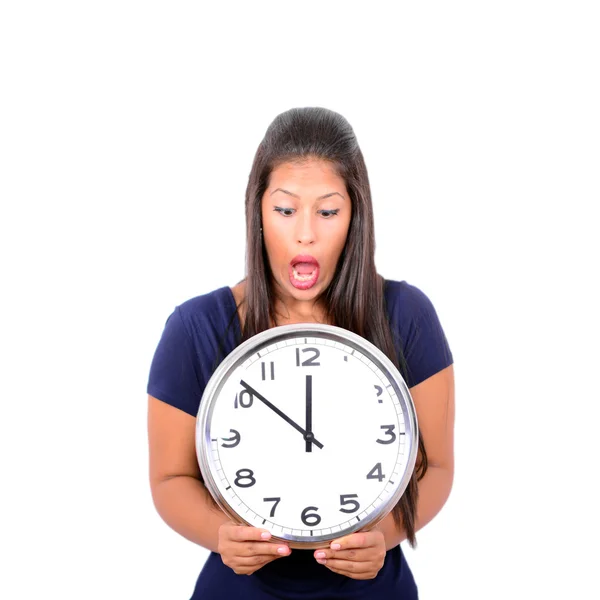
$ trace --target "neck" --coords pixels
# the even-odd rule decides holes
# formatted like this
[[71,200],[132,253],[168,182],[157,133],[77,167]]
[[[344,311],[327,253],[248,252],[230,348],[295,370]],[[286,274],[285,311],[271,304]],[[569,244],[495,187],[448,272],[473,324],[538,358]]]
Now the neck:
[[314,302],[302,302],[294,301],[291,303],[289,299],[285,299],[277,297],[275,303],[275,311],[276,321],[275,325],[279,326],[288,324],[309,322],[314,323],[326,323],[327,321],[323,307]]

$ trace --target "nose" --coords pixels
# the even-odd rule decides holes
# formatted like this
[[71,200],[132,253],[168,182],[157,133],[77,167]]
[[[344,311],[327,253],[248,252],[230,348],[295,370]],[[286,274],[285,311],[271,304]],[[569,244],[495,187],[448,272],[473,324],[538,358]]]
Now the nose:
[[309,245],[314,243],[315,239],[315,231],[313,222],[310,215],[304,215],[297,218],[296,236],[298,243],[304,245]]

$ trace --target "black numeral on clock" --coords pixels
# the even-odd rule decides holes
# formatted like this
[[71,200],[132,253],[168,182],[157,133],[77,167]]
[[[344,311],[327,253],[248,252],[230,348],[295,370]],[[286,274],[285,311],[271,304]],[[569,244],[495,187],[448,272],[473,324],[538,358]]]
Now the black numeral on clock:
[[268,502],[275,502],[271,509],[270,516],[271,518],[275,516],[275,511],[279,502],[280,502],[281,498],[279,497],[275,497],[271,498],[264,498],[263,501]]
[[389,438],[391,439],[384,440],[376,439],[377,443],[384,444],[390,444],[394,442],[397,438],[396,434],[394,432],[395,425],[384,425],[379,428],[386,430],[386,434],[392,437]]
[[377,391],[378,404],[383,402],[382,399],[378,398],[382,395],[383,389],[381,386],[375,385],[374,386]]
[[[236,472],[236,478],[233,483],[239,487],[245,488],[252,487],[256,482],[253,471],[250,469],[241,469]],[[242,480],[249,480],[249,483],[243,483]]]
[[236,393],[234,404],[234,408],[239,408],[240,406],[244,408],[248,408],[252,406],[253,402],[253,396],[248,390],[244,390],[237,394]]
[[320,366],[320,362],[315,362],[320,356],[320,350],[317,348],[306,348],[302,349],[302,353],[311,352],[315,354],[312,357],[308,358],[301,363],[300,358],[300,349],[296,347],[296,366]]
[[357,494],[349,494],[347,495],[340,495],[340,503],[342,506],[347,505],[352,505],[354,508],[340,508],[340,511],[346,513],[351,513],[355,512],[360,508],[360,504],[355,500],[350,499],[359,497]]
[[316,507],[310,506],[306,508],[302,511],[301,518],[304,524],[311,527],[318,525],[321,521],[321,517],[315,512],[309,514],[309,511],[316,511],[319,509]]
[[[261,362],[261,367],[262,381],[266,380],[266,364],[265,362]],[[274,380],[275,376],[274,371],[274,362],[270,362],[270,380]]]
[[366,478],[369,479],[377,479],[380,483],[385,477],[385,476],[382,472],[382,470],[381,463],[377,463],[373,468],[367,475]]
[[232,429],[229,430],[234,434],[233,437],[229,438],[223,438],[221,439],[225,442],[233,442],[230,444],[226,444],[222,443],[221,446],[225,448],[232,448],[236,446],[240,443],[241,439],[240,433],[236,430]]

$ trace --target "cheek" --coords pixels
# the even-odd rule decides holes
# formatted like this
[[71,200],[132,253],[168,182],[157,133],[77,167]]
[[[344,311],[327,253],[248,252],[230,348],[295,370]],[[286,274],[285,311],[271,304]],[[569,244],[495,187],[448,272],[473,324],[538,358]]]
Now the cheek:
[[330,243],[328,247],[327,260],[323,266],[326,268],[330,275],[335,271],[346,241],[346,236],[341,234],[330,238]]
[[348,231],[346,227],[336,235],[334,239],[334,246],[336,255],[339,256],[344,248],[346,242]]
[[275,267],[282,259],[284,246],[281,241],[280,236],[276,231],[270,231],[268,235],[265,236],[263,231],[265,245],[269,261],[272,267]]

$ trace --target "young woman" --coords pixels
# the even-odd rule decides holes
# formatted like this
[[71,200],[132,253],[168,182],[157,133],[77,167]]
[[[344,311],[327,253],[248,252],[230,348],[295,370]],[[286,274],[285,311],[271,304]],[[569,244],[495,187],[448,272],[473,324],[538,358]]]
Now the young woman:
[[[432,520],[448,499],[453,479],[454,381],[452,354],[433,305],[423,292],[405,281],[386,280],[376,272],[374,260],[375,243],[371,196],[366,166],[352,128],[340,114],[321,108],[300,108],[281,113],[268,128],[255,156],[246,192],[247,270],[245,279],[232,288],[226,286],[183,302],[169,316],[152,362],[147,389],[151,493],[157,510],[166,523],[182,536],[212,551],[198,577],[192,599],[331,599],[418,598],[417,588],[399,543],[406,539],[414,547],[416,531]],[[234,524],[218,507],[202,483],[195,450],[195,424],[203,389],[220,362],[241,342],[271,327],[300,322],[328,323],[355,332],[381,349],[401,371],[413,397],[420,429],[419,452],[416,467],[409,485],[395,509],[372,530],[358,532],[333,541],[326,550],[292,550],[284,543],[274,543],[266,530]]]

